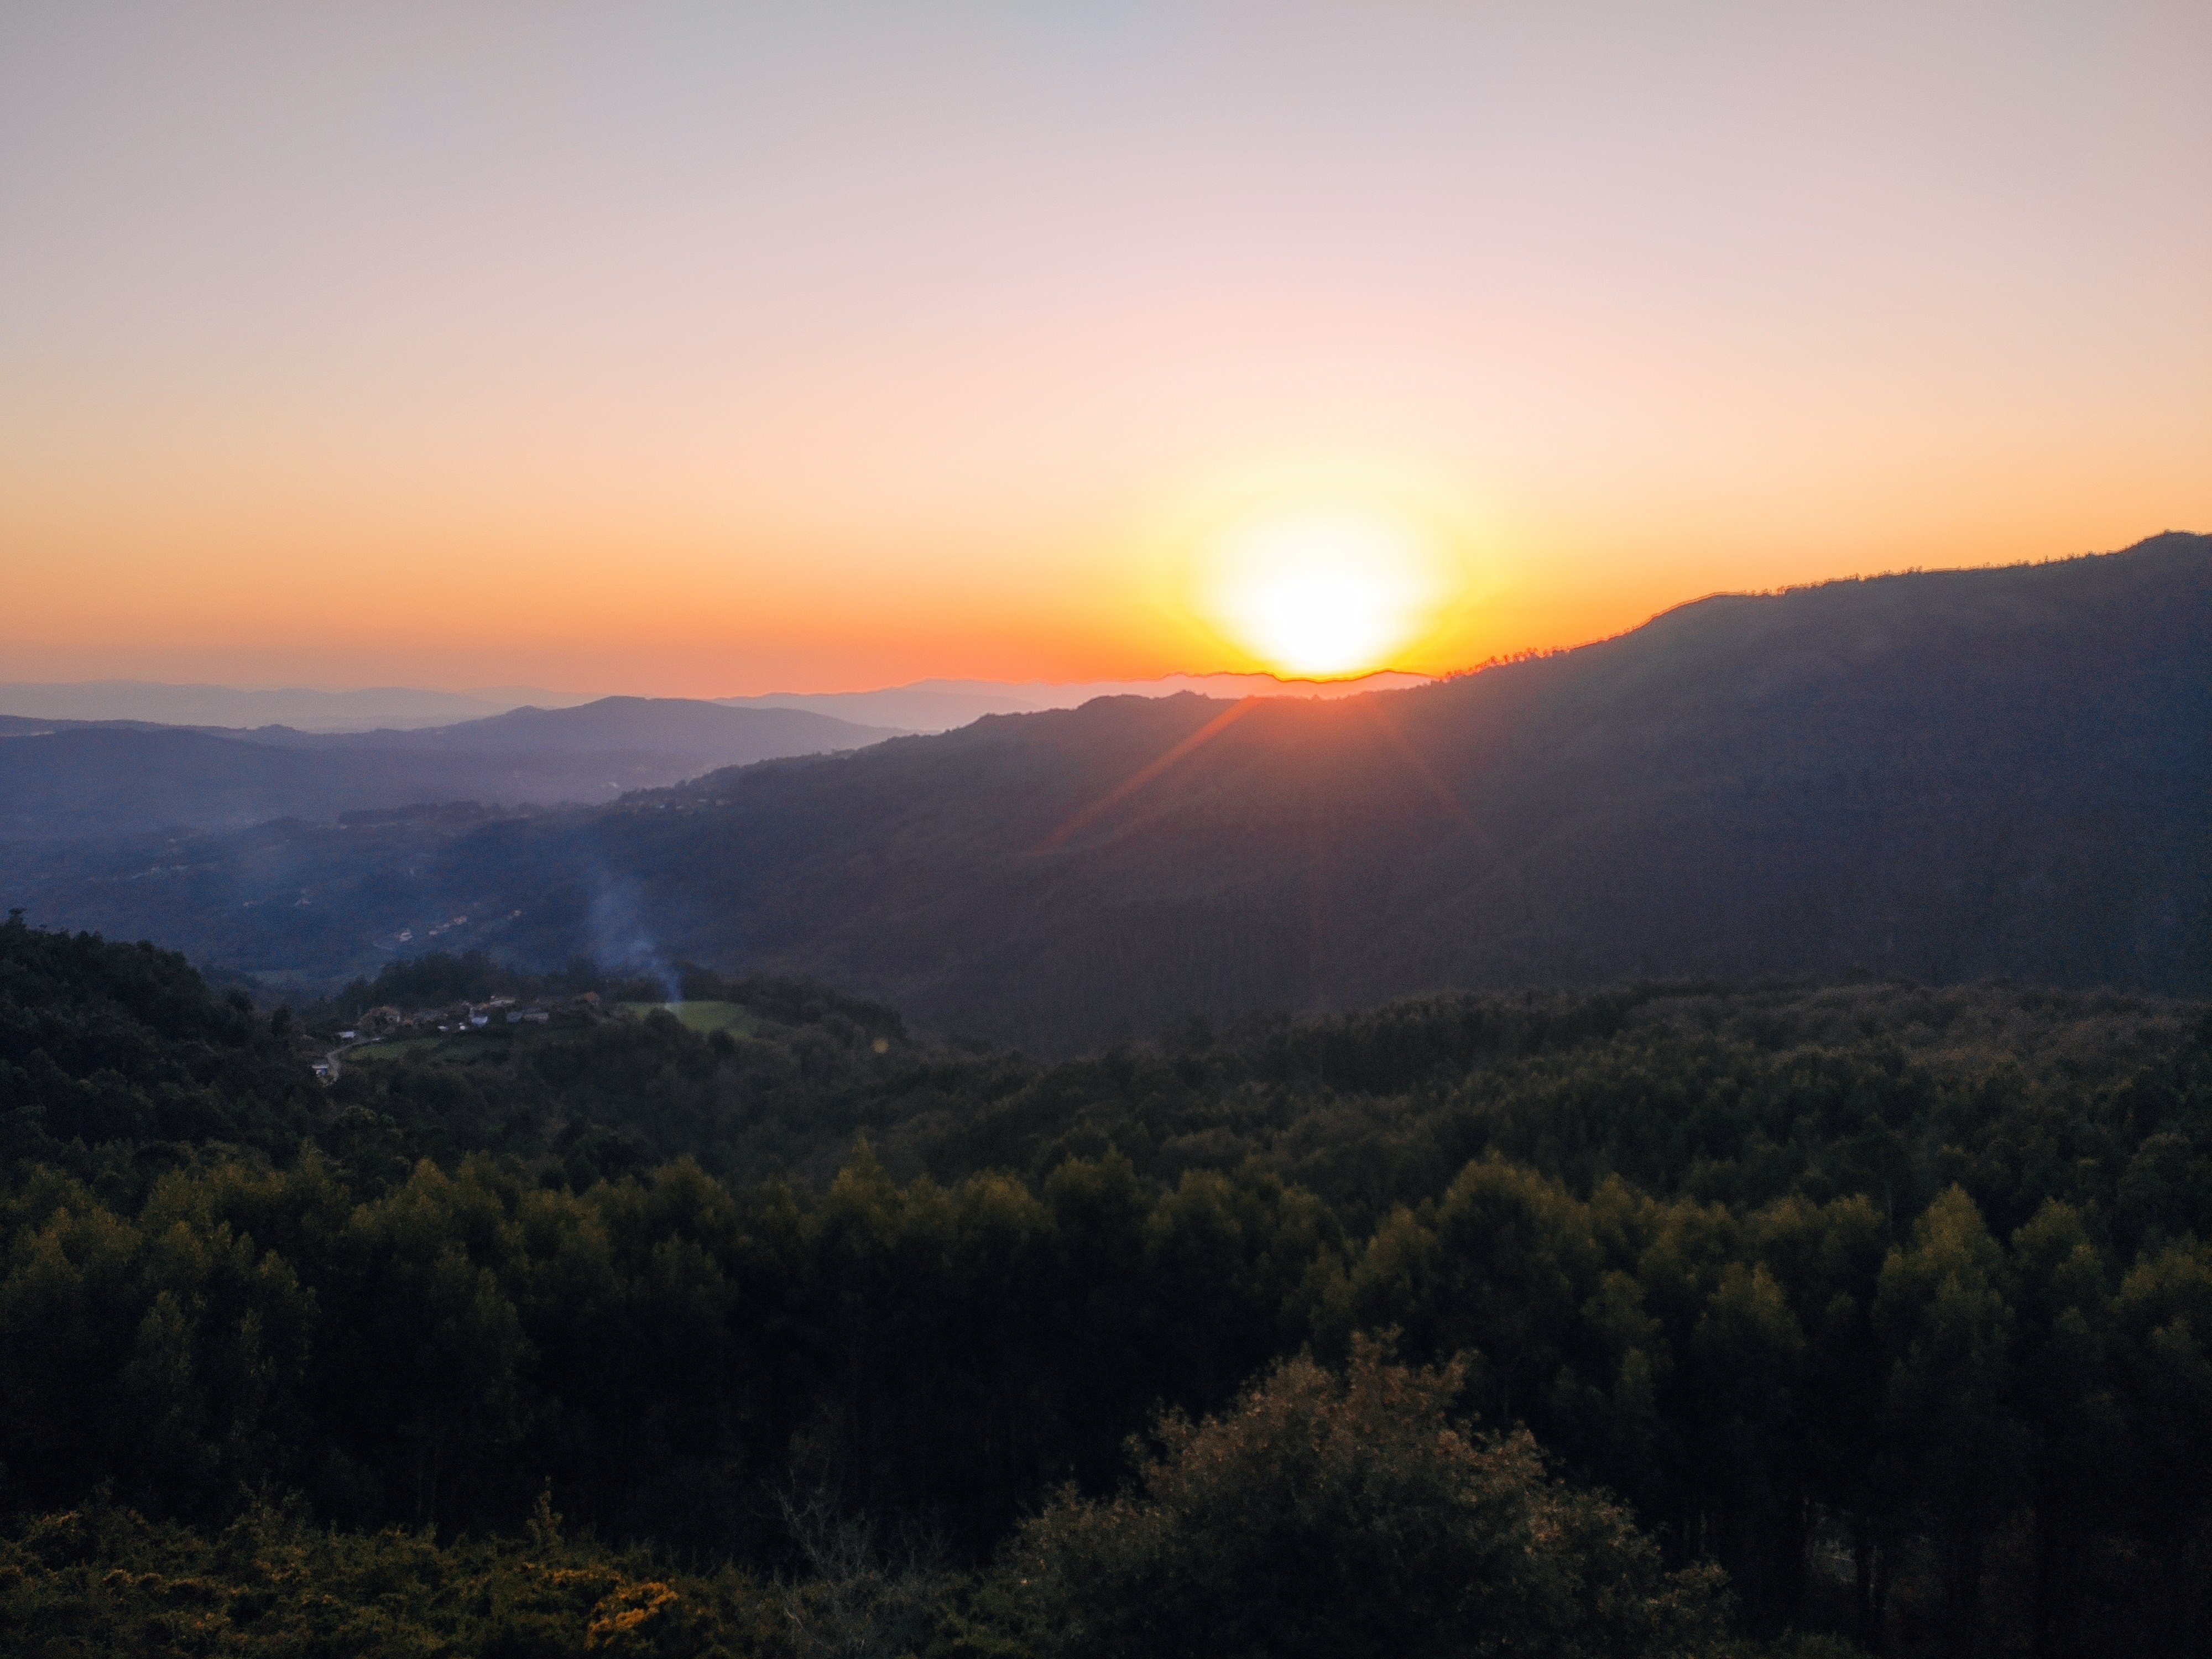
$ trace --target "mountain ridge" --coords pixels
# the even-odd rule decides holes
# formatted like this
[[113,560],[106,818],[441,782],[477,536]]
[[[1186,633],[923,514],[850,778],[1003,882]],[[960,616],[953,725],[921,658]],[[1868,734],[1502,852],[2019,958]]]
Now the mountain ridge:
[[0,718],[0,842],[103,835],[168,827],[238,828],[287,817],[330,820],[344,812],[489,799],[511,804],[605,801],[631,789],[660,786],[734,763],[865,745],[893,733],[805,711],[728,709],[690,700],[611,698],[564,709],[520,708],[444,727],[347,733],[307,732],[283,726],[240,729]]
[[1156,697],[1192,692],[1208,696],[1249,695],[1331,699],[1425,683],[1429,676],[1385,670],[1336,680],[1298,680],[1258,673],[1171,674],[1152,679],[1079,682],[1006,682],[930,678],[893,688],[830,693],[776,693],[715,699],[726,707],[802,708],[851,718],[864,718],[927,734],[957,728],[984,715],[1034,713],[1078,707],[1102,696],[1128,696]]
[[[1055,1052],[1141,1035],[1180,1018],[1358,1006],[1418,991],[1726,973],[1869,971],[1942,982],[1990,975],[2191,994],[2212,982],[2212,539],[2176,534],[2108,556],[1994,570],[1915,573],[1690,603],[1614,639],[1419,687],[1330,701],[1103,698],[1071,711],[990,717],[938,737],[895,738],[854,754],[728,769],[606,807],[368,842],[325,831],[202,848],[206,873],[129,884],[82,860],[16,884],[40,915],[187,941],[204,959],[287,972],[370,962],[434,913],[502,919],[468,942],[538,963],[586,955],[811,975],[949,1026]],[[289,918],[260,897],[277,871],[311,901]]]
[[377,728],[410,729],[479,718],[531,702],[562,704],[588,702],[589,696],[525,687],[490,687],[458,692],[398,685],[337,690],[301,686],[261,688],[125,679],[0,683],[0,711],[21,717],[60,719],[80,723],[129,721],[238,729],[285,724],[304,731],[334,732]]

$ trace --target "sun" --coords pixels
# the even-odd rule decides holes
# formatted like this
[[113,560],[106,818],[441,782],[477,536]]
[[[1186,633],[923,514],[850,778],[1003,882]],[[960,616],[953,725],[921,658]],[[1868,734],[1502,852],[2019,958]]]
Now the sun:
[[1444,597],[1443,552],[1434,532],[1413,517],[1366,501],[1277,501],[1233,518],[1204,539],[1199,550],[1196,607],[1210,624],[1283,676],[1304,678],[1348,678],[1388,666],[1395,655],[1430,629]]

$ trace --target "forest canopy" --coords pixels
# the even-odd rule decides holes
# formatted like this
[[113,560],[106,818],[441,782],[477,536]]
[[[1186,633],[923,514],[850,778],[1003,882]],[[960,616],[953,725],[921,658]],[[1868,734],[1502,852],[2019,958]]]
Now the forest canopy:
[[[258,1008],[244,991],[213,992],[179,957],[137,945],[0,927],[0,1630],[46,1631],[94,1564],[134,1583],[229,1585],[223,1618],[289,1605],[236,1540],[258,1527],[337,1585],[549,1571],[540,1528],[566,1516],[566,1612],[544,1613],[580,1644],[593,1620],[688,1584],[662,1651],[772,1652],[797,1637],[780,1595],[811,1595],[882,1651],[1345,1651],[1267,1578],[1297,1547],[1352,1563],[1401,1527],[1474,1597],[1428,1607],[1376,1569],[1369,1585],[1442,1644],[1485,1593],[1508,1593],[1480,1563],[1534,1527],[1566,1554],[1545,1557],[1508,1586],[1521,1606],[1615,1609],[1608,1634],[1530,1632],[1498,1651],[1686,1651],[1724,1625],[1745,1639],[1828,1631],[1896,1650],[2185,1653],[2202,1643],[2212,1540],[2212,1018],[2200,1005],[2004,986],[1931,989],[1895,981],[1629,987],[1589,996],[1433,997],[1358,1015],[1195,1025],[1158,1043],[1048,1066],[914,1030],[888,1010],[790,981],[685,972],[685,996],[738,1011],[709,1033],[666,1012],[595,1014],[356,1051],[334,1084],[312,1077],[336,1009]],[[1455,1491],[1492,1493],[1504,1531],[1458,1534],[1433,1520]],[[174,1613],[151,1589],[101,1591],[81,1618]],[[489,1652],[497,1632],[476,1612],[422,1613]],[[1207,1605],[1206,1582],[1254,1586],[1255,1605]],[[508,994],[575,995],[588,967]]]

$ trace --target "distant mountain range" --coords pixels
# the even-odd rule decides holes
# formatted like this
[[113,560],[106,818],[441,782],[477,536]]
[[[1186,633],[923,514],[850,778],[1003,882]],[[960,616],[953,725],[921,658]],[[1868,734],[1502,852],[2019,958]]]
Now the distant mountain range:
[[[281,726],[299,733],[378,733],[456,726],[518,709],[561,710],[604,700],[596,694],[557,693],[528,687],[486,688],[463,693],[399,687],[337,691],[301,688],[265,690],[136,681],[0,684],[0,715],[42,721],[127,723],[259,731]],[[1423,676],[1385,672],[1338,681],[1285,681],[1261,674],[1175,675],[1152,680],[1057,683],[932,679],[887,689],[830,693],[776,693],[710,700],[726,708],[793,709],[900,732],[930,732],[951,729],[984,715],[1076,707],[1102,695],[1166,696],[1186,690],[1217,696],[1279,696],[1333,697],[1425,683]]]
[[161,829],[240,828],[282,817],[332,822],[343,813],[467,801],[511,806],[608,801],[629,790],[661,786],[732,763],[860,747],[894,733],[802,710],[738,710],[689,700],[610,698],[565,709],[523,708],[443,727],[339,734],[271,726],[244,731],[131,722],[82,723],[0,716],[0,841],[106,838]]
[[1352,679],[1331,681],[1287,681],[1261,674],[1174,675],[1151,680],[1061,683],[933,679],[879,690],[823,694],[776,694],[716,700],[726,707],[799,708],[925,734],[956,729],[985,715],[1032,713],[1075,708],[1102,696],[1130,696],[1157,697],[1188,692],[1213,697],[1284,696],[1332,699],[1376,690],[1403,689],[1426,683],[1426,677],[1386,672]]
[[593,698],[524,687],[486,689],[462,693],[395,687],[335,691],[307,688],[254,689],[124,680],[50,684],[0,683],[0,714],[32,719],[243,728],[283,726],[309,732],[404,729],[450,725],[490,716],[526,704],[554,709],[588,702]]
[[2014,568],[1909,574],[1689,604],[1615,640],[1417,688],[1334,700],[1109,697],[1071,711],[983,718],[953,732],[726,770],[611,805],[520,817],[452,815],[158,838],[8,860],[5,900],[36,921],[155,938],[209,961],[280,975],[337,975],[430,945],[480,945],[523,963],[555,963],[578,951],[647,966],[678,959],[814,974],[940,1024],[1053,1052],[1148,1033],[1172,1018],[1360,1004],[1427,988],[1582,984],[1638,977],[1864,970],[1944,982],[1988,975],[2196,994],[2212,988],[2212,538],[2169,534],[2118,555]]
[[[0,842],[107,837],[163,829],[242,828],[286,817],[330,822],[341,813],[467,802],[507,806],[603,803],[631,790],[665,786],[722,766],[860,747],[890,737],[963,726],[984,714],[1074,706],[1097,694],[1158,696],[1206,687],[1230,696],[1344,696],[1370,687],[1424,684],[1417,676],[1383,674],[1347,682],[1280,682],[1266,676],[1188,676],[1093,686],[938,680],[876,691],[701,700],[623,697],[509,708],[456,722],[422,725],[419,716],[455,704],[490,708],[506,692],[249,690],[136,682],[0,688],[0,736],[40,742],[0,744]],[[69,718],[65,708],[151,710],[204,719]],[[227,722],[283,707],[319,724]],[[399,722],[362,731],[340,726],[378,712]]]

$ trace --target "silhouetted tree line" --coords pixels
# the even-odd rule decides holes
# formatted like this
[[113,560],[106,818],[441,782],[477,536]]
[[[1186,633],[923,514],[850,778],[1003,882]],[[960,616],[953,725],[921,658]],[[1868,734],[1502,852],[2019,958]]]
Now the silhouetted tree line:
[[[72,1573],[198,1571],[248,1522],[329,1556],[441,1546],[316,1543],[312,1522],[478,1536],[520,1526],[550,1487],[573,1528],[747,1573],[750,1594],[898,1599],[939,1652],[1356,1652],[1329,1612],[1361,1584],[1419,1626],[1374,1651],[1450,1651],[1487,1613],[1409,1601],[1511,1554],[1518,1652],[1717,1651],[1716,1563],[1746,1632],[1827,1628],[1898,1651],[2196,1654],[2212,1627],[2212,1014],[2140,999],[1880,985],[1645,988],[1589,998],[1433,998],[1357,1016],[1268,1023],[1051,1066],[927,1041],[879,1009],[793,984],[691,979],[756,1014],[750,1035],[697,1037],[666,1015],[519,1035],[477,1061],[356,1064],[327,1094],[307,1081],[289,1018],[210,994],[177,957],[23,928],[0,928],[0,1097],[9,1153],[0,1224],[0,1509],[77,1520],[19,1521],[0,1607],[63,1605]],[[942,1540],[922,1591],[857,1550],[833,1572],[791,1516],[811,1502],[839,1524]],[[662,1607],[738,1606],[738,1581],[706,1575]],[[637,1561],[597,1547],[566,1571],[647,1580]],[[602,1620],[646,1606],[588,1577]],[[1152,1424],[1133,1486],[1124,1441]],[[550,1570],[526,1548],[491,1576]],[[1389,1564],[1435,1563],[1394,1590]]]

